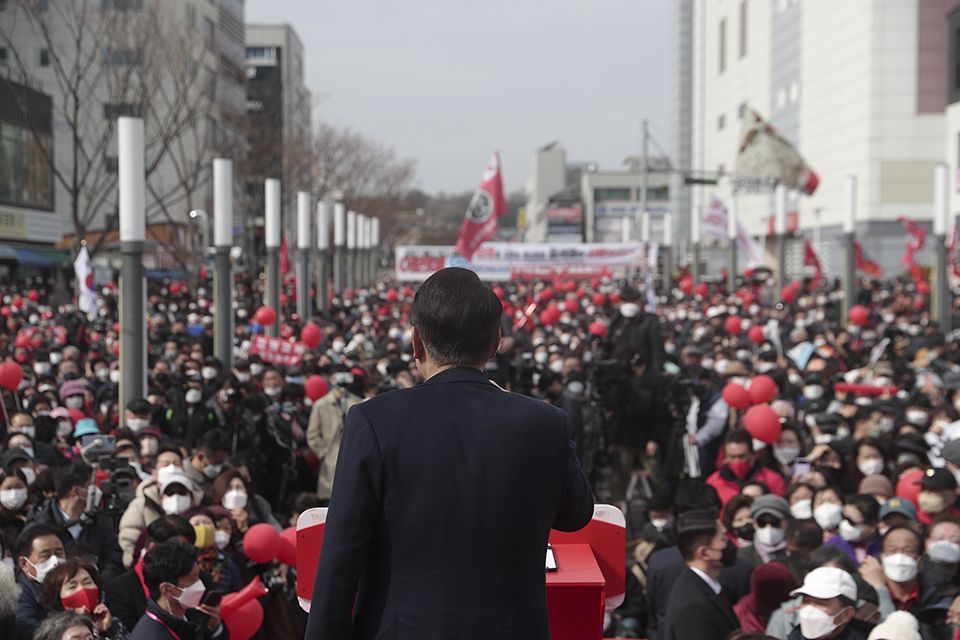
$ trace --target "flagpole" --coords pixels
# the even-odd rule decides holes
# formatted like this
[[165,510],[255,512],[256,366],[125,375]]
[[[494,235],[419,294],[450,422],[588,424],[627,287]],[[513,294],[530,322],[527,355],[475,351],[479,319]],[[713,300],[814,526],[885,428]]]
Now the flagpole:
[[666,212],[663,218],[663,234],[664,268],[662,280],[663,291],[668,294],[672,286],[672,275],[674,256],[672,224],[672,213]]
[[728,266],[727,289],[727,295],[732,295],[735,290],[736,280],[737,256],[738,221],[737,210],[737,196],[734,194],[731,199],[731,204],[728,211]]
[[947,276],[947,257],[946,236],[949,214],[949,188],[948,165],[940,164],[935,167],[935,185],[933,221],[933,232],[936,249],[936,263],[935,280],[931,307],[934,313],[934,318],[940,325],[941,330],[947,333],[952,330],[949,312],[949,286]]
[[273,324],[266,327],[266,336],[271,337],[279,337],[279,324],[281,315],[280,302],[280,273],[279,256],[281,240],[281,189],[280,180],[274,179],[265,179],[265,230],[267,305],[275,311],[277,320]]
[[846,259],[844,279],[845,307],[841,316],[841,325],[845,322],[850,309],[856,304],[857,293],[855,279],[855,238],[857,195],[857,175],[847,175],[845,183],[845,214],[843,224],[843,230],[846,247]]

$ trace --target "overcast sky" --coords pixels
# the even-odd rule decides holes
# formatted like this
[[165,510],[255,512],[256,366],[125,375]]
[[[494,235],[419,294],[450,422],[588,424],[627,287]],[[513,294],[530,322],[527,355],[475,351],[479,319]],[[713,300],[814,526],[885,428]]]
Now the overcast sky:
[[506,191],[521,190],[531,169],[533,151],[545,144],[559,139],[570,161],[593,161],[608,169],[618,169],[624,156],[639,153],[641,121],[649,118],[651,134],[669,151],[672,28],[668,0],[491,0],[481,3],[422,0],[396,2],[289,0],[246,0],[248,23],[291,23],[305,44],[305,82],[318,100],[312,119],[352,128],[393,148],[398,156],[417,160],[418,186],[428,192],[474,190],[493,151],[500,149]]

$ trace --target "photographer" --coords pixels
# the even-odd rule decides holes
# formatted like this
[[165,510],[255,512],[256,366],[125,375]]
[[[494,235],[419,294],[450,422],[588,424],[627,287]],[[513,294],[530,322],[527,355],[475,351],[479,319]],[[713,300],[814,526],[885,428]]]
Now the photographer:
[[[43,524],[63,530],[62,539],[65,543],[81,540],[92,546],[97,553],[102,574],[107,581],[123,572],[122,555],[117,536],[111,523],[100,508],[100,490],[92,480],[92,469],[78,460],[74,460],[70,465],[57,470],[55,477],[56,498],[48,499],[38,504],[29,514],[26,525]],[[92,510],[86,510],[89,494],[94,493]]]
[[[243,407],[244,396],[239,382],[233,374],[223,378],[217,390],[203,406],[195,409],[189,423],[187,434],[187,440],[192,446],[196,446],[203,435],[212,429],[220,429],[231,436],[233,450],[252,446],[252,417]],[[209,386],[216,387],[212,382]]]
[[307,444],[320,461],[319,475],[316,494],[323,500],[328,500],[332,489],[338,453],[346,415],[352,406],[361,402],[363,393],[361,380],[357,380],[351,372],[343,370],[334,374],[329,392],[313,405],[307,431]]

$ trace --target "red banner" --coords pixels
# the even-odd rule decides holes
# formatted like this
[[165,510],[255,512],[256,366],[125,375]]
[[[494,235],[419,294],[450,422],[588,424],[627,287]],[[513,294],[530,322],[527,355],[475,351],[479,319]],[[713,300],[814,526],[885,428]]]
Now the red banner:
[[288,251],[288,247],[286,235],[283,235],[279,256],[279,263],[281,276],[285,276],[291,271],[291,266]]
[[493,236],[497,228],[497,219],[508,211],[503,192],[499,154],[495,153],[483,174],[480,186],[475,192],[469,204],[456,244],[457,252],[469,261],[479,245]]
[[864,252],[860,243],[854,240],[855,256],[855,267],[857,270],[877,278],[883,277],[883,271],[879,264],[869,258]]
[[251,341],[252,345],[249,352],[252,355],[259,355],[264,362],[274,364],[279,364],[287,366],[300,364],[301,357],[309,348],[304,342],[292,342],[279,338],[268,337],[261,335],[254,335]]
[[808,239],[805,238],[805,251],[804,266],[813,266],[815,269],[815,279],[818,284],[820,280],[822,272],[819,260]]

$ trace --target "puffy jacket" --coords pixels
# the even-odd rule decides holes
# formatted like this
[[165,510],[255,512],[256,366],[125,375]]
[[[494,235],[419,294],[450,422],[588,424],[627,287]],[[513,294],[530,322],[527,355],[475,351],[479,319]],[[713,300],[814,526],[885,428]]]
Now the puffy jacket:
[[310,416],[306,436],[308,445],[320,461],[317,494],[321,499],[330,499],[337,460],[346,414],[352,406],[361,402],[360,398],[346,391],[343,399],[337,397],[336,391],[331,391],[313,405]]
[[740,492],[741,487],[748,483],[757,481],[762,482],[769,488],[770,492],[779,496],[783,496],[786,486],[785,479],[780,474],[763,466],[757,461],[749,473],[742,479],[738,478],[732,473],[727,465],[716,471],[707,478],[706,483],[715,488],[721,500],[723,505]]
[[[156,478],[150,478],[140,484],[137,488],[135,498],[130,502],[119,523],[119,541],[123,554],[122,558],[124,567],[130,568],[134,560],[133,556],[136,544],[143,530],[154,521],[166,514],[163,510],[159,484]],[[200,505],[203,499],[203,492],[194,486],[194,505]]]

